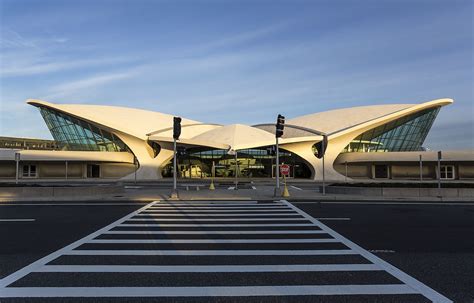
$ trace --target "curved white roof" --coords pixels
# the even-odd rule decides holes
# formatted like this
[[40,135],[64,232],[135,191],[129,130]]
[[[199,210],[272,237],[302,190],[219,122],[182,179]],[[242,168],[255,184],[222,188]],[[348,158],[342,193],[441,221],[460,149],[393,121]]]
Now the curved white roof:
[[[169,128],[173,126],[173,115],[166,114],[158,112],[132,108],[112,106],[94,105],[70,104],[55,104],[40,100],[30,99],[26,103],[36,106],[42,106],[58,110],[63,112],[104,126],[116,130],[129,134],[142,139],[147,139],[147,134],[155,131]],[[198,121],[182,118],[182,125],[199,123]]]
[[394,104],[384,105],[364,106],[338,109],[324,112],[315,113],[286,120],[286,123],[317,130],[329,134],[344,130],[379,118],[387,117],[392,114],[399,113],[403,111],[407,111],[407,114],[428,108],[446,105],[452,103],[453,99],[440,99],[418,104]]
[[[92,122],[142,139],[148,139],[158,141],[172,141],[172,135],[173,115],[139,109],[111,106],[64,104],[54,104],[44,101],[31,99],[27,101],[30,105],[48,107]],[[290,119],[285,123],[295,125],[327,133],[330,137],[342,135],[347,132],[356,130],[360,128],[387,122],[412,113],[429,108],[441,106],[452,103],[453,99],[439,99],[419,104],[399,104],[353,107],[311,114]],[[218,148],[243,149],[274,144],[274,135],[271,131],[275,128],[270,124],[255,127],[239,124],[235,124],[224,126],[203,123],[183,118],[182,123],[182,134],[180,138],[182,142],[188,144],[212,146]],[[285,131],[285,137],[281,139],[281,144],[304,141],[320,140],[320,137],[307,132],[296,132],[288,127]]]
[[238,124],[232,124],[208,131],[204,133],[192,138],[194,140],[206,142],[216,142],[227,145],[234,150],[266,145],[272,144],[275,140],[274,135],[266,131],[246,125]]

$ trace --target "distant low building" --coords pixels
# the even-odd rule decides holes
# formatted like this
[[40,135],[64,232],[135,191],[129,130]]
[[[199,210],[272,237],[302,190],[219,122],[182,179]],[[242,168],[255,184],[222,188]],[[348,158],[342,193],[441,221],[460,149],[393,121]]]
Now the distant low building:
[[[99,178],[122,179],[154,180],[172,176],[173,141],[172,134],[173,116],[157,112],[123,107],[90,105],[56,104],[38,100],[27,100],[29,104],[39,109],[55,141],[0,137],[0,179],[15,178],[16,172],[15,153],[20,159],[20,178],[63,179],[78,179]],[[280,140],[280,162],[290,165],[290,178],[301,178],[321,180],[323,170],[322,159],[317,158],[318,144],[326,135],[328,140],[324,171],[327,180],[336,181],[360,179],[438,179],[437,152],[425,151],[422,145],[441,107],[452,103],[452,99],[440,99],[418,104],[401,104],[366,106],[340,109],[287,119],[283,136]],[[181,178],[206,178],[211,176],[214,167],[215,177],[228,177],[271,178],[275,176],[275,124],[262,124],[251,126],[239,124],[223,125],[205,123],[183,118],[181,138],[178,142],[178,172]],[[474,179],[474,151],[443,151],[440,170],[442,179]],[[228,151],[237,151],[236,156]]]

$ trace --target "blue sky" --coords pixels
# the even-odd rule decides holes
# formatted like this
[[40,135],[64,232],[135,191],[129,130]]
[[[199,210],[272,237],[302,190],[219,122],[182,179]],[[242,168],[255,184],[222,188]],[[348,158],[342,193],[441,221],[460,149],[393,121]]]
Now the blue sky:
[[35,98],[56,102],[113,105],[135,107],[175,114],[201,121],[227,124],[272,122],[279,112],[289,117],[338,108],[374,104],[415,103],[446,97],[454,98],[456,103],[442,109],[425,145],[433,149],[459,149],[474,148],[473,37],[473,1],[396,0],[322,1],[183,1],[111,1],[48,1],[0,0],[0,135],[51,138],[37,109],[25,104],[26,99]]

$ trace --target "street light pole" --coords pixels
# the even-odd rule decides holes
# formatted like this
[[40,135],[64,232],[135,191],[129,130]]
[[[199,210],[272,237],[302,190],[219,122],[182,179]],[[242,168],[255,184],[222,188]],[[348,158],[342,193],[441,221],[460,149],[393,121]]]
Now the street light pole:
[[15,153],[16,169],[16,180],[15,178],[16,182],[14,183],[18,184],[19,174],[19,169],[20,153],[18,152]]
[[235,185],[234,190],[237,190],[238,188],[238,163],[237,154],[237,150],[235,150]]
[[[322,169],[323,181],[323,186],[322,184],[323,193],[321,194],[325,195],[325,153],[324,151],[322,158]],[[325,151],[325,141],[323,138],[322,145],[322,150]]]
[[422,156],[420,153],[419,157],[419,161],[420,177],[420,183],[422,183],[423,179],[423,167],[422,160]]

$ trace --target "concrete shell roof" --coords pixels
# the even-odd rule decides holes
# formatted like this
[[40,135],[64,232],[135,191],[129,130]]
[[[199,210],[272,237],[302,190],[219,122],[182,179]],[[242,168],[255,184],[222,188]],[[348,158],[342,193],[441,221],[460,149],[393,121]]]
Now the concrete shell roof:
[[[146,134],[159,130],[169,128],[173,126],[173,115],[166,114],[152,111],[124,107],[95,105],[71,104],[55,104],[39,100],[29,99],[27,102],[28,104],[40,107],[42,106],[58,110],[63,112],[104,126],[142,139],[147,139]],[[183,118],[182,125],[200,123],[197,121],[191,120]]]
[[385,105],[365,106],[339,109],[323,112],[315,113],[286,120],[286,123],[313,129],[324,132],[328,134],[334,133],[379,118],[392,114],[406,110],[413,112],[427,108],[446,105],[454,101],[450,99],[440,99],[418,104],[393,104]]
[[266,131],[246,125],[238,124],[232,124],[211,130],[192,138],[194,140],[204,142],[217,142],[226,145],[235,150],[249,148],[257,146],[263,146],[273,144],[275,140],[274,135]]
[[[35,106],[52,108],[92,122],[139,138],[160,141],[172,141],[172,134],[173,116],[157,112],[123,107],[92,105],[54,104],[39,100],[29,99],[28,103]],[[311,114],[290,119],[286,123],[320,131],[337,136],[364,126],[386,122],[411,113],[429,108],[450,104],[454,101],[450,99],[439,99],[419,104],[401,104],[366,106],[340,109],[324,112]],[[235,124],[224,126],[205,124],[196,121],[182,118],[182,134],[180,138],[182,143],[212,146],[218,148],[228,147],[234,149],[243,149],[274,144],[274,133],[255,127],[239,124]],[[313,140],[320,140],[319,136],[297,134],[282,139],[281,144]],[[291,129],[287,128],[286,133],[291,134]]]

